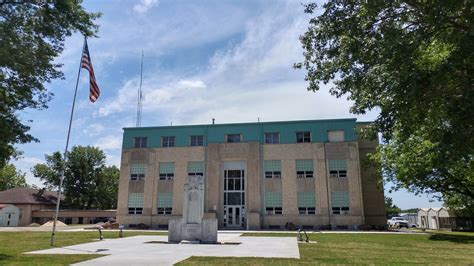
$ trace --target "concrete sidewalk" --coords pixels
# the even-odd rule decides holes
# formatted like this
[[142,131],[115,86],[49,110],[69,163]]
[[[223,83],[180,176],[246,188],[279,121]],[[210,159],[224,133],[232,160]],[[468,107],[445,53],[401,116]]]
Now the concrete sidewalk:
[[29,252],[24,254],[98,254],[109,255],[77,264],[79,265],[139,265],[172,265],[193,256],[230,257],[248,257],[299,258],[299,251],[296,237],[241,237],[239,233],[219,233],[218,238],[220,242],[225,242],[230,243],[222,245],[205,244],[201,245],[197,244],[178,244],[156,243],[146,243],[153,241],[167,241],[167,236],[138,236],[116,239],[109,239],[102,241],[51,249]]

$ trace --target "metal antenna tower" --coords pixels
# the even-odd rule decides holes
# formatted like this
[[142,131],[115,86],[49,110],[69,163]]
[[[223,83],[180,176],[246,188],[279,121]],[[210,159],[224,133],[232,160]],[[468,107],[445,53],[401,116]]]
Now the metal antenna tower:
[[137,108],[136,123],[136,127],[140,127],[141,126],[142,110],[142,101],[143,97],[142,92],[142,86],[143,68],[143,62],[144,54],[142,50],[141,66],[140,79],[140,85],[138,89],[137,98]]

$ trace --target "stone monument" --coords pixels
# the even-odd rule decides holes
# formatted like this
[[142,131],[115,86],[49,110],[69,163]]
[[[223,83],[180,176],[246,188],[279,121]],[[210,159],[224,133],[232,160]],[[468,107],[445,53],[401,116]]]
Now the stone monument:
[[187,181],[184,186],[184,192],[183,215],[182,219],[173,219],[169,220],[168,242],[175,242],[188,241],[200,243],[217,243],[217,218],[204,218],[204,181],[202,176],[188,176]]

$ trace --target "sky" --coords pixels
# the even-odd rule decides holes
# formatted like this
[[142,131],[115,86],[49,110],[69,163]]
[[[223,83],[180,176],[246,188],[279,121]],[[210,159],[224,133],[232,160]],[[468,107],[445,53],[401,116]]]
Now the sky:
[[[348,111],[352,103],[344,97],[339,99],[329,94],[329,85],[323,86],[318,93],[307,91],[304,70],[294,70],[292,64],[303,61],[303,50],[298,38],[307,29],[310,16],[304,13],[304,7],[300,1],[289,0],[261,1],[205,1],[126,0],[110,2],[85,0],[82,5],[89,12],[101,11],[102,17],[96,21],[100,25],[99,38],[88,39],[89,52],[101,94],[96,104],[88,101],[88,72],[81,72],[71,136],[70,145],[94,145],[105,151],[108,165],[120,166],[120,156],[123,128],[133,126],[136,118],[137,88],[139,88],[141,53],[144,52],[143,87],[143,107],[142,126],[197,124],[210,123],[213,118],[220,123],[292,120],[339,118],[356,118],[360,121],[369,121],[376,118],[377,110],[361,116],[355,116]],[[64,150],[71,108],[83,41],[83,37],[77,33],[66,39],[64,52],[55,60],[63,65],[65,80],[56,80],[45,86],[55,95],[47,110],[25,110],[18,115],[25,121],[30,120],[31,132],[41,142],[18,145],[18,149],[24,152],[23,157],[14,163],[21,170],[27,173],[27,183],[40,185],[42,181],[32,176],[30,169],[37,163],[43,163],[45,154]],[[400,208],[439,207],[441,202],[431,202],[428,195],[416,196],[403,190],[388,195],[388,183],[385,192]]]

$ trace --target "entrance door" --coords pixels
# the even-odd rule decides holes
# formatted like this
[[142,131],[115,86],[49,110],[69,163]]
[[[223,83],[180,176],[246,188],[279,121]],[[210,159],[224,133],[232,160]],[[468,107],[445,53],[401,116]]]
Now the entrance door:
[[224,162],[224,200],[223,202],[224,206],[223,226],[227,228],[232,228],[239,229],[245,227],[245,177],[244,162]]
[[227,206],[227,227],[233,227],[238,228],[242,227],[242,207],[240,206]]

